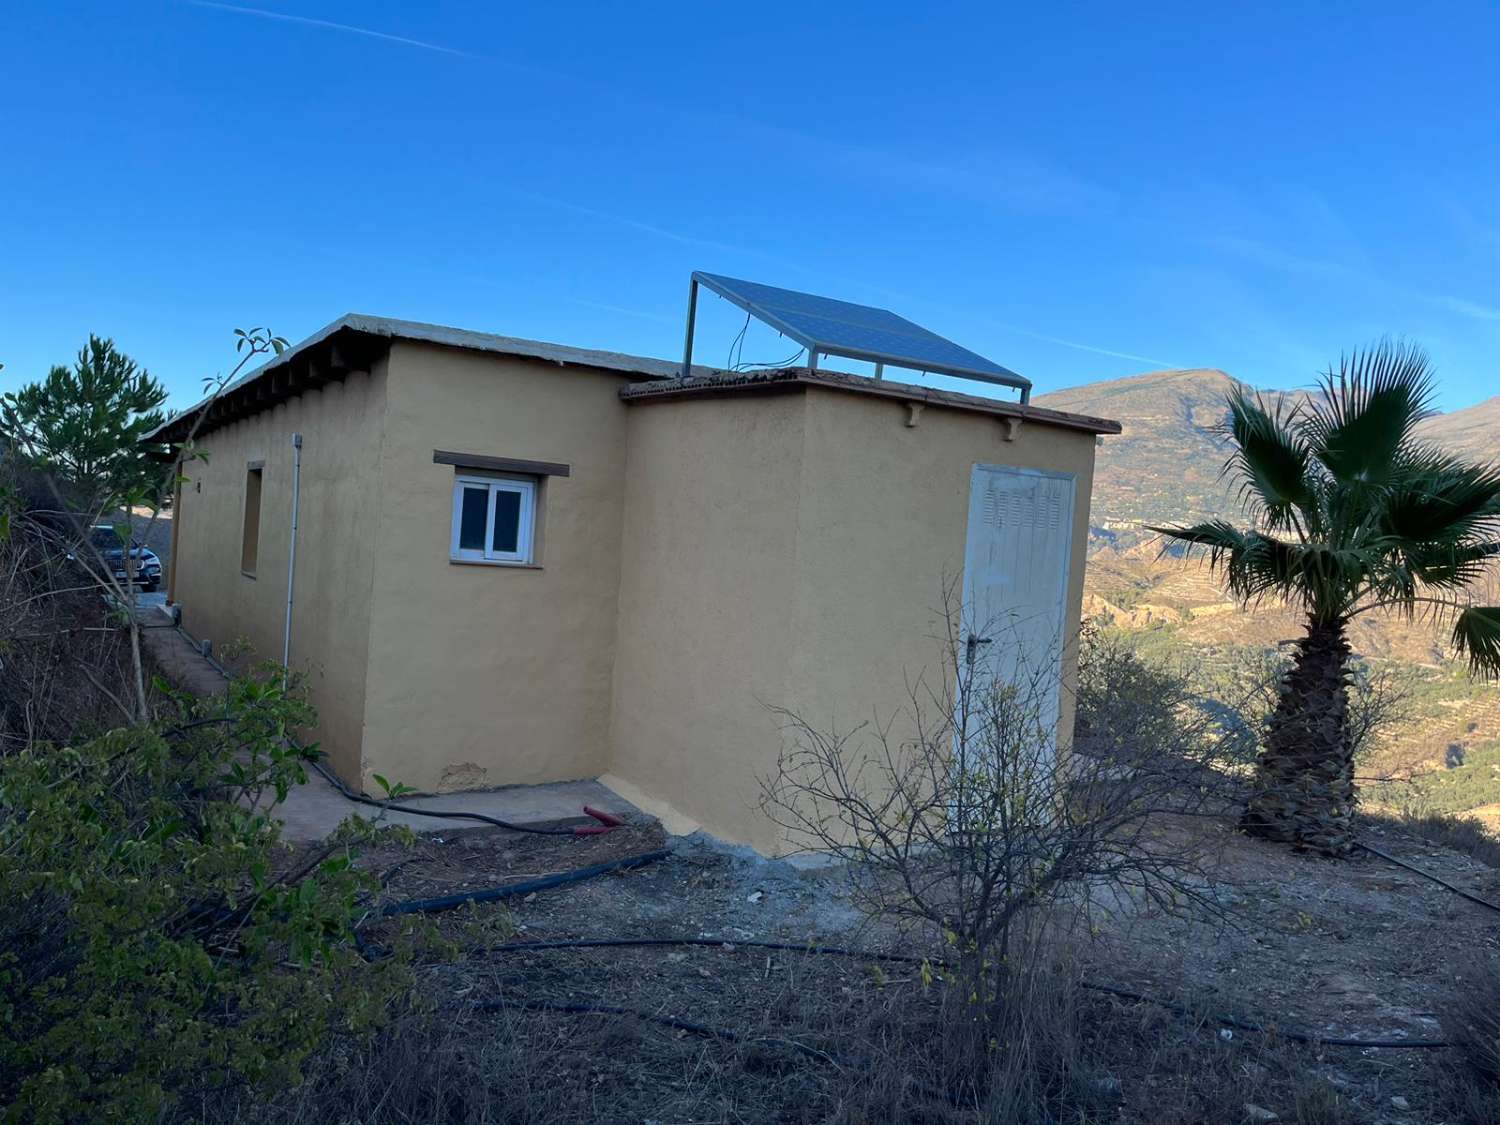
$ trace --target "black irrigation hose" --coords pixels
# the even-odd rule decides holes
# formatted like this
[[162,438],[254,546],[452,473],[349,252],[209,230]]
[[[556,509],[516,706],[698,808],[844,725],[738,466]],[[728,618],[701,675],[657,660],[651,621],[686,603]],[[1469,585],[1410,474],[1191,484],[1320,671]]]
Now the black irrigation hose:
[[[481,1012],[492,1012],[505,1010],[543,1011],[567,1014],[602,1014],[632,1017],[692,1033],[738,1043],[747,1041],[750,1037],[732,1030],[681,1019],[668,1015],[623,1007],[584,1002],[558,1001],[530,998],[484,1000],[474,1004],[472,1009]],[[825,1054],[810,1048],[803,1048],[808,1053]],[[792,1043],[796,1048],[803,1045]]]
[[504,953],[551,949],[680,946],[755,948],[781,951],[831,955],[914,964],[944,964],[940,959],[923,958],[905,954],[856,950],[843,947],[720,938],[673,937],[669,938],[617,938],[531,941],[508,944],[483,950],[488,953]]
[[[623,938],[560,940],[513,943],[482,950],[488,954],[579,948],[710,946],[741,948],[757,948],[919,964],[945,965],[945,960],[902,954],[857,950],[834,946],[818,946],[756,941],[739,941],[723,938],[685,938]],[[1214,1015],[1211,1022],[1244,1031],[1275,1036],[1292,1041],[1311,1045],[1379,1049],[1441,1049],[1451,1046],[1450,1042],[1439,1040],[1372,1040],[1322,1036],[1312,1033],[1281,1029],[1234,1016]],[[1142,993],[1087,980],[1079,983],[1084,989],[1157,1006],[1180,1016],[1192,1018],[1198,1014],[1186,1007]]]
[[1374,855],[1381,859],[1411,871],[1452,892],[1469,901],[1494,911],[1500,912],[1500,906],[1453,884],[1436,875],[1408,862],[1390,855],[1362,842],[1357,842],[1357,847]]
[[[1244,1031],[1272,1036],[1309,1045],[1380,1049],[1415,1049],[1432,1050],[1450,1047],[1451,1043],[1444,1040],[1372,1040],[1322,1036],[1312,1033],[1283,1029],[1232,1016],[1219,1014],[1211,1016],[1209,1022]],[[1081,988],[1134,1001],[1148,1003],[1183,1017],[1196,1018],[1198,1014],[1184,1006],[1139,992],[1087,980],[1080,982]]]
[[570,828],[542,828],[510,822],[481,813],[422,809],[394,801],[378,799],[355,793],[340,779],[315,759],[311,765],[322,776],[346,799],[361,804],[430,818],[471,820],[486,823],[506,830],[536,835],[573,837],[577,834]]
[[635,868],[667,857],[671,853],[663,849],[626,857],[557,874],[510,884],[431,898],[411,900],[389,904],[382,909],[379,916],[384,917],[416,913],[434,913],[453,909],[472,903],[492,902],[581,881],[612,872]]
[[[788,1047],[797,1053],[821,1062],[866,1067],[874,1065],[871,1060],[842,1057],[794,1040],[771,1036],[753,1036],[727,1028],[698,1023],[655,1012],[590,1002],[562,1001],[528,998],[481,1001],[472,1005],[472,1011],[493,1012],[511,1010],[554,1012],[564,1014],[591,1015],[597,1014],[628,1017],[661,1024],[670,1028],[738,1044],[771,1043]],[[914,1081],[913,1088],[923,1095],[965,1109],[970,1103],[947,1090]]]
[[[477,821],[507,830],[535,835],[564,836],[576,835],[570,828],[540,828],[510,822],[484,814],[468,812],[428,810],[413,807],[394,801],[382,800],[355,793],[339,778],[315,759],[311,763],[314,769],[344,797],[354,803],[438,819],[461,819]],[[196,648],[207,662],[226,679],[230,678],[228,672],[210,656],[202,651],[190,635],[177,623],[173,627]],[[175,730],[168,734],[179,734],[190,727],[225,721],[221,719],[206,719],[185,725],[181,730]]]

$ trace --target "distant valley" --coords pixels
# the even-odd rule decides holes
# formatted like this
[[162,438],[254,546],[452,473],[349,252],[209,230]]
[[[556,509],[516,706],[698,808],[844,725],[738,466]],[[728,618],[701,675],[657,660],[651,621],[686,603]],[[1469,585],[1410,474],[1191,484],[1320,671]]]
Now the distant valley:
[[[1241,517],[1235,486],[1222,475],[1228,447],[1218,432],[1226,414],[1226,397],[1237,381],[1219,369],[1158,371],[1037,396],[1037,405],[1113,418],[1123,423],[1124,433],[1104,440],[1099,450],[1091,512],[1091,536],[1085,614],[1109,626],[1128,631],[1150,650],[1171,656],[1192,653],[1195,661],[1232,661],[1239,650],[1272,648],[1300,633],[1298,614],[1283,605],[1261,605],[1247,611],[1236,605],[1201,564],[1161,554],[1159,542],[1143,525],[1192,521],[1215,515]],[[1372,614],[1357,622],[1351,639],[1364,659],[1401,670],[1414,694],[1407,721],[1389,733],[1363,768],[1371,774],[1417,781],[1369,787],[1366,799],[1474,814],[1500,827],[1500,688],[1472,683],[1450,658],[1445,631],[1428,621],[1408,622]],[[1500,396],[1423,422],[1423,436],[1451,451],[1481,462],[1500,458]]]

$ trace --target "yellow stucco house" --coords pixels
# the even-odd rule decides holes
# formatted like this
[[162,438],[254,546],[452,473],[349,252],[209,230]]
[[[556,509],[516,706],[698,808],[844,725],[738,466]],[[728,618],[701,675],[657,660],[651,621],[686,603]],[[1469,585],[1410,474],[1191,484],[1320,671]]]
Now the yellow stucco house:
[[[301,458],[290,664],[307,671],[330,764],[349,785],[368,790],[376,772],[427,793],[593,777],[675,826],[692,825],[770,853],[785,847],[757,807],[759,785],[781,748],[768,703],[847,723],[900,704],[907,676],[932,661],[931,616],[944,575],[989,575],[981,596],[1029,598],[1043,606],[1044,636],[1074,637],[1080,611],[1096,435],[1119,432],[1115,422],[813,368],[709,374],[676,363],[350,314],[227,389],[208,409],[196,437],[209,460],[190,462],[175,505],[169,593],[190,633],[219,645],[243,637],[264,657],[281,655],[287,606],[294,458]],[[170,420],[156,438],[183,440],[192,414]],[[1071,730],[1071,704],[1062,698],[1058,723]]]

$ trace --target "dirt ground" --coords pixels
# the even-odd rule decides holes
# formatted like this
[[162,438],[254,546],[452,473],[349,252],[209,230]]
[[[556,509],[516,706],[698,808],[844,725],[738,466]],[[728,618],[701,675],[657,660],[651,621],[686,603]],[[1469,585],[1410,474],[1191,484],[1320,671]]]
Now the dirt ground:
[[[1500,954],[1500,916],[1369,854],[1341,862],[1306,857],[1239,836],[1227,822],[1207,821],[1196,828],[1221,845],[1213,882],[1223,916],[1192,910],[1170,913],[1127,903],[1070,934],[1087,978],[1147,993],[1204,1014],[1185,1034],[1200,1036],[1211,1050],[1231,1051],[1255,1036],[1223,1026],[1217,1014],[1314,1035],[1392,1040],[1442,1038],[1437,1009],[1468,972]],[[839,869],[799,867],[697,837],[668,841],[670,857],[643,867],[509,900],[502,911],[474,907],[441,917],[445,933],[461,944],[477,920],[504,918],[502,941],[674,936],[722,939],[726,946],[555,951],[468,957],[439,971],[453,997],[506,996],[607,1003],[769,1035],[811,1035],[807,1002],[827,988],[844,1008],[879,1010],[895,989],[919,990],[914,967],[763,951],[733,944],[752,941],[835,944],[870,950],[941,953],[930,934],[905,934],[864,917],[851,902]],[[364,859],[373,870],[388,871],[387,899],[423,897],[548,875],[664,846],[655,825],[581,839],[522,836],[486,830],[428,833],[413,850],[378,849]],[[1294,1047],[1350,1108],[1340,1121],[1418,1123],[1460,1120],[1437,1109],[1432,1088],[1432,1051]],[[1389,828],[1370,825],[1363,838],[1472,892],[1500,903],[1500,871]],[[655,1100],[664,1120],[759,1120],[754,1112],[723,1109],[724,1117],[675,1118]],[[1132,1116],[1127,1089],[1118,1120],[1169,1120],[1157,1111]],[[840,1034],[824,1021],[820,1043],[830,1050]],[[1209,1120],[1206,1109],[1184,1108],[1180,1121]],[[627,1078],[600,1071],[604,1090]],[[1159,1009],[1140,1018],[1183,1021]],[[653,1082],[632,1071],[632,1089]],[[1273,1083],[1263,1097],[1288,1096]],[[1117,1068],[1129,1085],[1131,1060]]]
[[[1344,862],[1300,856],[1278,846],[1242,837],[1218,822],[1204,828],[1228,837],[1215,876],[1228,912],[1223,919],[1176,917],[1152,911],[1114,923],[1098,938],[1092,960],[1122,983],[1179,990],[1325,1036],[1431,1039],[1437,1032],[1432,997],[1449,990],[1468,968],[1500,951],[1500,914],[1468,902],[1420,876],[1363,852]],[[1500,903],[1500,871],[1397,831],[1370,825],[1361,834],[1366,842],[1475,894]]]

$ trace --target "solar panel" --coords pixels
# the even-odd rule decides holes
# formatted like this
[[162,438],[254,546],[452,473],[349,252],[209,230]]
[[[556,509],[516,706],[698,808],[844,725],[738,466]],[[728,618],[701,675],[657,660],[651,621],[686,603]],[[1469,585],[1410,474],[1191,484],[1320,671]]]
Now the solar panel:
[[690,372],[697,289],[703,285],[809,350],[809,367],[816,368],[818,355],[832,355],[873,362],[879,379],[885,365],[982,381],[1020,389],[1022,403],[1029,400],[1031,381],[890,311],[696,270],[691,278],[684,376]]

